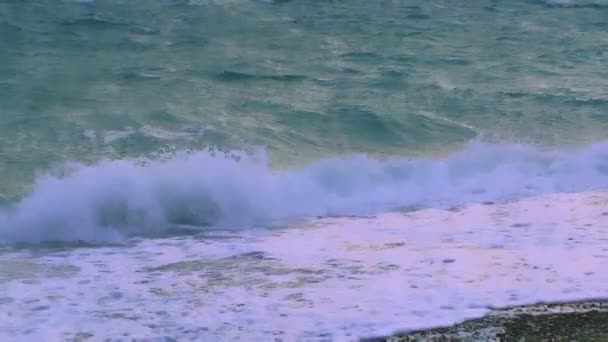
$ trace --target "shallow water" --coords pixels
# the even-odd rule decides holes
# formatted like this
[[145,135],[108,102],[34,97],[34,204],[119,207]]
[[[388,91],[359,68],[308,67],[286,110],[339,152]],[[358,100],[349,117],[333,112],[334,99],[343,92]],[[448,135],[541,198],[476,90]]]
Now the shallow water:
[[390,334],[399,331],[445,325],[485,314],[493,307],[509,306],[541,301],[560,301],[607,297],[605,269],[608,264],[606,193],[580,193],[543,196],[504,204],[479,204],[458,208],[386,213],[379,216],[315,219],[283,229],[208,233],[202,235],[136,240],[125,246],[107,246],[60,249],[36,248],[18,249],[0,254],[0,294],[0,337],[12,340],[56,340],[87,336],[95,340],[112,339],[173,337],[179,340],[346,340]]

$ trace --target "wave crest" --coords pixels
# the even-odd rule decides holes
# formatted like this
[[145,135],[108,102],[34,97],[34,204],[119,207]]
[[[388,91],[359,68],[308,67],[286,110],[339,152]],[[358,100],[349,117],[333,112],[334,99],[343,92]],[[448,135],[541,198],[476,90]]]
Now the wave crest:
[[364,155],[358,155],[320,160],[298,169],[278,170],[271,168],[264,153],[250,156],[240,153],[227,154],[208,151],[175,154],[170,158],[143,161],[125,160],[106,161],[90,166],[72,164],[70,173],[62,177],[47,175],[38,178],[30,195],[0,211],[0,242],[9,243],[20,242],[97,240],[108,241],[131,235],[157,234],[177,225],[240,227],[313,216],[372,214],[379,211],[411,206],[434,206],[453,205],[465,202],[494,201],[549,192],[580,191],[608,186],[608,143],[597,144],[575,151],[545,151],[526,145],[499,145],[474,143],[442,160],[411,160],[400,158],[377,160]]

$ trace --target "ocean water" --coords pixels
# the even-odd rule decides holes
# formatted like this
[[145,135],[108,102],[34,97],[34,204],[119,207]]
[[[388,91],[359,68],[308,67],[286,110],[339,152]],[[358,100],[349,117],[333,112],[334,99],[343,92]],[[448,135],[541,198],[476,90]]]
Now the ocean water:
[[0,337],[7,340],[49,340],[167,338],[182,340],[348,340],[455,322],[484,314],[492,307],[536,302],[606,297],[605,283],[606,195],[608,180],[608,0],[413,1],[98,0],[0,1]]

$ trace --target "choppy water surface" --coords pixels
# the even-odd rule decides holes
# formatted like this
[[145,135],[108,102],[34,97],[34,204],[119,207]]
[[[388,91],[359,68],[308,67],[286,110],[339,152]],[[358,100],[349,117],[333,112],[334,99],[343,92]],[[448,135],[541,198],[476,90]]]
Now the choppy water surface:
[[2,120],[0,124],[2,192],[11,197],[26,192],[34,174],[60,162],[132,157],[173,145],[179,148],[211,146],[243,150],[261,146],[273,152],[274,158],[300,164],[326,156],[363,152],[388,155],[425,155],[434,151],[452,151],[474,138],[556,145],[583,144],[606,138],[606,73],[608,38],[607,4],[602,1],[469,1],[461,4],[450,1],[168,1],[65,1],[5,1],[0,4],[0,32]]
[[[342,224],[355,227],[358,218],[423,208],[445,209],[564,192],[597,191],[608,186],[608,2],[603,0],[429,1],[341,1],[165,0],[13,1],[0,1],[0,248],[0,285],[12,291],[31,280],[47,286],[69,279],[96,282],[82,266],[66,261],[81,252],[108,268],[94,277],[101,282],[161,263],[134,261],[141,246],[154,246],[159,256],[170,252],[156,238],[184,240],[195,252],[170,259],[174,263],[212,259],[213,270],[232,269],[223,260],[251,252],[247,236],[254,240],[279,228],[296,235],[304,222],[349,216]],[[404,316],[394,324],[385,316],[361,320],[346,309],[323,329],[344,329],[343,338],[417,326]],[[143,337],[153,335],[237,338],[239,333],[180,334],[175,311],[145,330],[139,319],[127,319],[119,330]],[[49,316],[15,314],[30,302],[0,298],[9,338],[28,338],[24,325],[48,324]],[[282,329],[287,335],[304,337],[320,319],[314,308],[304,316]],[[211,231],[225,230],[241,246],[221,255],[208,255],[207,244],[226,248]],[[444,324],[475,314],[445,310],[422,323]],[[399,309],[375,299],[370,306],[398,315]],[[61,329],[75,333],[71,323],[55,330],[49,322],[47,333],[64,338]],[[302,297],[324,288],[313,281],[302,287]],[[68,323],[73,312],[61,309],[56,318]],[[484,232],[498,231],[499,221],[488,220]],[[463,292],[457,302],[465,306],[475,301]],[[405,234],[410,221],[399,221],[397,234]],[[65,259],[57,258],[49,249],[67,249]],[[59,285],[53,296],[64,297],[69,286]],[[138,300],[116,301],[138,311]],[[129,270],[117,268],[125,259],[134,263]],[[60,298],[48,307],[69,308]],[[443,299],[434,304],[454,307],[452,299]],[[129,276],[112,286],[131,286]],[[96,332],[99,317],[87,314]],[[539,300],[532,290],[521,301]],[[565,248],[560,239],[551,241],[559,251]],[[247,281],[229,285],[245,291]],[[547,225],[530,217],[530,227]],[[212,314],[197,306],[202,320]],[[540,283],[531,270],[532,288]],[[601,227],[600,217],[586,223]],[[530,251],[517,247],[514,256]],[[591,294],[582,289],[573,297]],[[267,329],[253,324],[252,332]],[[110,256],[125,254],[122,262]],[[36,273],[35,281],[23,275]],[[208,272],[200,279],[216,277]],[[273,260],[272,250],[263,255]]]

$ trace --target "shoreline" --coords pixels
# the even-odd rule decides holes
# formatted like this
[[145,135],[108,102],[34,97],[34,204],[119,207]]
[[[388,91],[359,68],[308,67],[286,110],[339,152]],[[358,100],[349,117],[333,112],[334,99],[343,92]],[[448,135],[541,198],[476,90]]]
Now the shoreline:
[[365,338],[359,341],[366,342],[373,342],[388,341],[392,342],[405,341],[521,341],[549,340],[556,341],[582,340],[587,341],[608,341],[608,299],[569,302],[549,303],[541,303],[495,309],[482,317],[468,320],[448,326],[438,327],[393,334],[389,336]]
[[[514,333],[540,330],[554,332],[556,326],[571,329],[558,332],[558,336],[580,336],[576,328],[585,327],[584,333],[608,331],[606,312],[581,314],[605,306],[593,299],[608,297],[606,268],[608,264],[608,211],[608,192],[549,194],[507,203],[478,203],[450,209],[435,208],[389,213],[366,217],[327,217],[300,223],[284,229],[225,232],[218,235],[179,236],[140,240],[128,246],[104,246],[42,251],[19,249],[0,254],[0,268],[5,264],[11,272],[0,283],[0,340],[28,339],[51,340],[76,339],[84,333],[98,340],[146,339],[167,336],[180,340],[223,340],[245,336],[250,340],[355,340],[373,337],[390,341],[424,340],[488,341],[521,339]],[[511,316],[531,313],[554,313],[558,316],[522,316],[520,320]],[[467,321],[453,328],[427,328],[447,326],[484,315],[486,319]],[[526,305],[540,302],[558,302],[571,304],[552,305],[548,304]],[[585,340],[594,340],[597,336],[587,334]],[[528,334],[527,340],[543,340]]]

